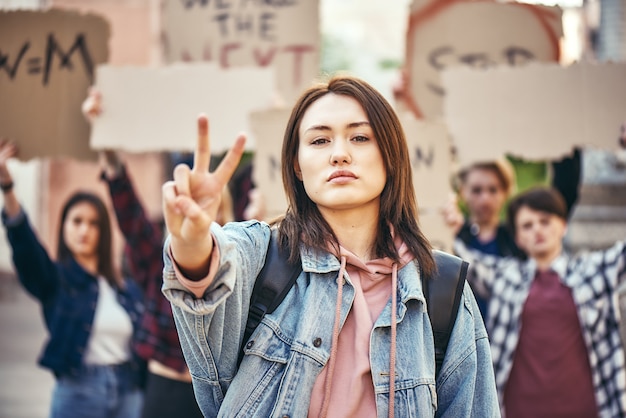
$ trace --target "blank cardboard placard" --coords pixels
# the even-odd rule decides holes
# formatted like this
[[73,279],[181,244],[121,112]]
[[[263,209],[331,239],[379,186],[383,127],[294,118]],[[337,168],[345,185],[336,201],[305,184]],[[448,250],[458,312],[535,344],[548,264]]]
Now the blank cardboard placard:
[[108,55],[109,26],[105,19],[96,15],[51,9],[47,11],[16,11],[0,12],[0,136],[14,139],[20,148],[19,157],[23,160],[39,157],[69,156],[78,159],[94,159],[97,154],[89,149],[89,126],[81,112],[81,105],[86,96],[88,87],[92,84],[96,65],[106,62]]
[[506,154],[530,160],[543,160],[560,158],[570,153],[573,147],[592,146],[607,149],[616,149],[621,124],[626,120],[626,63],[591,64],[587,63],[562,67],[558,65],[538,64],[520,68],[502,67],[485,70],[474,70],[467,68],[456,68],[443,71],[443,81],[448,93],[445,104],[446,121],[461,165],[498,158]]
[[[203,112],[208,116],[210,125],[211,153],[218,153],[228,150],[240,132],[249,133],[248,113],[254,110],[265,108],[271,103],[274,91],[273,69],[250,68],[242,67],[225,71],[210,63],[181,63],[165,67],[155,68],[98,66],[96,87],[102,92],[102,113],[93,123],[91,144],[94,149],[112,148],[135,152],[158,151],[194,151],[197,140],[197,116]],[[255,140],[250,135],[246,144],[246,149],[255,149]]]
[[264,1],[196,1],[164,0],[162,10],[162,33],[164,55],[167,62],[190,61],[211,61],[217,63],[223,68],[242,66],[275,67],[276,87],[288,105],[296,99],[304,88],[308,87],[318,74],[320,49],[319,16],[319,5],[317,0],[268,2]]
[[559,40],[562,34],[561,12],[560,8],[518,3],[498,3],[489,1],[433,0],[425,4],[421,1],[415,1],[412,6],[407,33],[406,52],[406,79],[405,104],[418,118],[437,118],[443,115],[443,101],[446,91],[440,80],[440,73],[443,69],[460,65],[478,68],[500,64],[519,66],[531,61],[559,61]]
[[267,216],[271,218],[284,213],[287,207],[282,178],[281,163],[281,151],[284,133],[292,109],[284,109],[280,108],[254,112],[250,113],[250,125],[256,140],[257,146],[254,157],[254,181],[264,197]]

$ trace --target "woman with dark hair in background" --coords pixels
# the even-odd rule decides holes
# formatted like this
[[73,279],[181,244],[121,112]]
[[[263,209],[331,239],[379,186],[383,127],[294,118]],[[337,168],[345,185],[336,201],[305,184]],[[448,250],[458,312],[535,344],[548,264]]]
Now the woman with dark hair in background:
[[144,364],[133,352],[131,342],[143,310],[142,293],[132,281],[123,280],[115,271],[112,260],[112,242],[110,221],[106,207],[100,198],[89,192],[77,192],[70,197],[63,207],[59,226],[57,258],[54,262],[39,241],[14,193],[13,180],[7,166],[8,159],[16,154],[16,146],[3,139],[0,143],[0,184],[4,197],[2,219],[12,251],[12,259],[19,279],[26,291],[40,302],[49,336],[39,360],[40,365],[51,370],[56,378],[50,414],[50,418],[138,418],[143,403],[142,382],[145,371]]

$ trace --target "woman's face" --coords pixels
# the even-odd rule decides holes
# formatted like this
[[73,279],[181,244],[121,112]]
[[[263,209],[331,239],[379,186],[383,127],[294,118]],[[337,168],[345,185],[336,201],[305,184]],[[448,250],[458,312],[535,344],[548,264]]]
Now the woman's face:
[[68,212],[63,227],[63,237],[68,248],[76,258],[92,257],[96,255],[100,236],[99,219],[97,210],[93,205],[87,202],[81,202],[74,205]]
[[562,241],[567,230],[565,221],[561,218],[553,214],[546,212],[534,210],[526,206],[522,206],[517,213],[515,217],[516,241],[519,247],[531,257],[539,259],[558,255],[561,251],[562,247]]
[[370,206],[379,211],[380,195],[386,183],[386,172],[379,146],[364,110],[358,101],[348,96],[329,93],[314,102],[306,111],[299,126],[299,144],[297,161],[294,168],[298,177],[302,181],[308,196],[318,207],[322,214],[334,211],[348,210]]

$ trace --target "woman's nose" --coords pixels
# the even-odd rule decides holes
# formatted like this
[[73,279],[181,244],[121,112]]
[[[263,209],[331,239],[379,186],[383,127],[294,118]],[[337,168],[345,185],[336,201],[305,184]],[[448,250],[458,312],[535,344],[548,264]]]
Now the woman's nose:
[[349,153],[347,145],[344,140],[337,140],[333,145],[331,156],[331,164],[343,164],[350,163],[351,161],[350,153]]

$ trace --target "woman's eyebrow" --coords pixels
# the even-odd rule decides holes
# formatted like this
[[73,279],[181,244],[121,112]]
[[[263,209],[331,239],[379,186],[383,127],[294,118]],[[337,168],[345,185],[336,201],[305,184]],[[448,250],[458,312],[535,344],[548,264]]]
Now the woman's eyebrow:
[[370,125],[368,121],[362,121],[360,122],[355,122],[348,124],[347,128],[357,128],[363,126],[368,126]]
[[[308,128],[304,131],[305,133],[311,131],[328,131],[332,130],[330,126],[319,124],[321,125],[314,125]],[[356,128],[363,126],[368,126],[370,125],[368,121],[358,121],[360,122],[355,122],[349,123],[346,127],[351,129]]]

